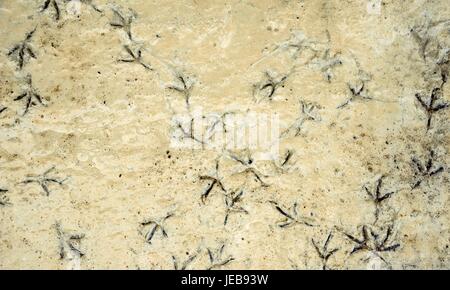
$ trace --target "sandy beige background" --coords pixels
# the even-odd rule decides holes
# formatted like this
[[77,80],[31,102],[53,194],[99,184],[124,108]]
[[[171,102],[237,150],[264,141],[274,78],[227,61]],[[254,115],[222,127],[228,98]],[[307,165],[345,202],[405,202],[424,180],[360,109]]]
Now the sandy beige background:
[[[173,269],[175,265],[189,269],[324,269],[429,269],[449,269],[449,263],[449,109],[444,107],[449,101],[450,7],[446,1],[267,0],[217,1],[213,0],[121,1],[53,1],[42,11],[45,1],[1,1],[0,6],[0,108],[6,108],[0,115],[0,188],[7,190],[0,195],[0,269]],[[190,108],[201,107],[204,112],[221,114],[229,111],[279,113],[282,130],[304,117],[300,132],[280,139],[280,160],[256,161],[247,167],[229,157],[246,153],[211,150],[178,149],[170,147],[173,114],[187,111],[183,95],[169,87],[181,85],[178,76],[183,76],[191,87]],[[36,100],[24,116],[27,99],[13,100],[28,89],[26,76],[31,75],[35,92],[42,97],[43,106]],[[210,183],[199,176],[215,174],[216,160],[226,193],[216,183],[204,204],[200,196]],[[247,211],[231,214],[225,226],[226,195],[243,190],[242,200],[233,208]],[[292,227],[279,227],[283,216],[275,204],[285,211],[297,202],[298,214]],[[380,194],[393,193],[379,204],[378,215],[365,187],[373,193],[381,176]],[[37,29],[26,45],[34,55],[23,49],[24,67],[19,68],[20,52],[11,50],[33,29]],[[144,65],[117,61],[128,57],[124,44],[141,51]],[[124,28],[111,26],[118,21],[115,9],[127,20],[132,16],[131,41]],[[145,241],[154,224],[140,225],[148,219],[161,223],[167,238],[158,226],[150,243]],[[267,98],[267,72],[279,83],[271,99]],[[419,94],[428,106],[431,92],[438,87],[435,102],[427,111],[414,95]],[[314,105],[313,116],[301,112],[300,102]],[[41,185],[45,177],[62,183],[47,181],[49,196]],[[283,167],[283,156],[288,149],[294,153]],[[257,170],[267,186],[263,186],[253,173]],[[422,164],[423,172],[419,172],[413,159]],[[325,250],[322,246],[331,232],[331,237]],[[427,112],[433,117],[427,129]],[[54,2],[61,12],[58,21]],[[37,176],[54,167],[47,176]],[[174,216],[161,221],[170,212]]]

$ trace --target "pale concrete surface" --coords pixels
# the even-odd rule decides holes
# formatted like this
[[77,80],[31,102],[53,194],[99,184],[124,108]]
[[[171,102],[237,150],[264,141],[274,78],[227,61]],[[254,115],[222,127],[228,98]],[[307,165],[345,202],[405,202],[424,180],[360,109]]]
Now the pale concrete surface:
[[[51,1],[44,10],[46,1],[4,0],[0,2],[0,189],[0,268],[5,269],[245,269],[449,269],[449,108],[450,10],[449,1],[263,0],[218,1],[214,0]],[[174,114],[188,113],[195,108],[214,114],[256,112],[280,116],[280,157],[276,160],[236,161],[233,157],[247,158],[256,152],[202,149],[172,148],[170,139],[176,128],[171,121]],[[128,46],[135,59],[123,47]]]

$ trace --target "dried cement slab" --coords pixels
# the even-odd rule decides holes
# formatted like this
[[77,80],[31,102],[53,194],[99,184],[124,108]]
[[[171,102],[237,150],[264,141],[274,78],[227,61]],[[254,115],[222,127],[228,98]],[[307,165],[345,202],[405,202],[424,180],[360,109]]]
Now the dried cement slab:
[[[0,1],[0,269],[413,269],[449,269],[449,133],[450,7],[447,1],[413,0],[406,3],[389,0],[228,1],[170,0]],[[262,146],[254,132],[273,131]]]

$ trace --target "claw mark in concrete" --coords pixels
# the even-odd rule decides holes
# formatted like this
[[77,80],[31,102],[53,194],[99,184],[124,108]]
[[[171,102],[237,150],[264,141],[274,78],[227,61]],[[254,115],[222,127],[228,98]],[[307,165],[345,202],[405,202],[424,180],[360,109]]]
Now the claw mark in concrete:
[[317,253],[322,261],[323,266],[322,269],[325,270],[329,269],[327,265],[328,261],[339,249],[340,248],[334,248],[330,250],[328,247],[333,237],[333,233],[331,232],[330,232],[327,237],[323,245],[319,245],[314,239],[310,239]]
[[242,197],[244,193],[243,189],[239,191],[235,191],[228,193],[225,194],[226,215],[225,214],[224,225],[226,226],[228,222],[229,216],[232,214],[249,214],[249,212],[241,206],[238,204],[242,201]]
[[33,87],[31,74],[30,76],[29,74],[26,79],[27,86],[28,88],[20,95],[14,98],[14,101],[19,101],[23,99],[25,100],[25,108],[23,113],[23,117],[24,116],[29,112],[30,108],[39,104],[43,106],[46,106],[43,102],[42,98],[35,88]]
[[264,80],[258,84],[254,85],[254,93],[255,101],[259,103],[267,98],[271,102],[275,96],[278,89],[284,85],[289,75],[277,76],[273,76],[270,72],[266,72]]
[[207,248],[207,251],[209,259],[210,265],[207,270],[212,270],[223,267],[224,266],[230,263],[235,260],[232,256],[228,256],[224,259],[224,254],[225,244],[223,244],[217,249],[212,250],[209,248]]
[[281,134],[280,138],[284,138],[292,135],[296,137],[300,136],[303,126],[307,121],[317,122],[321,120],[320,115],[319,117],[318,111],[321,107],[313,103],[306,102],[304,101],[300,101],[300,113],[298,118],[283,132]]
[[356,244],[353,249],[350,253],[352,255],[361,251],[368,251],[373,253],[380,258],[387,264],[388,264],[386,260],[379,253],[385,252],[396,251],[400,247],[399,243],[393,241],[393,225],[388,226],[386,230],[376,231],[365,225],[361,227],[361,237],[359,238],[356,237],[347,233],[343,233],[347,238]]
[[166,88],[168,89],[177,92],[183,96],[185,100],[186,108],[189,109],[190,105],[190,100],[192,91],[194,86],[194,82],[191,79],[191,78],[180,73],[176,73],[178,74],[176,76],[177,84],[171,85]]
[[146,69],[151,71],[152,70],[153,70],[150,66],[143,62],[142,57],[142,51],[140,48],[133,50],[130,46],[126,45],[125,44],[124,48],[127,53],[128,57],[129,58],[123,58],[118,60],[121,62],[130,63],[134,63],[138,64],[142,66]]
[[442,92],[441,88],[434,88],[432,91],[428,101],[425,101],[423,96],[419,95],[421,94],[416,94],[415,96],[417,100],[426,113],[427,115],[427,132],[431,127],[432,119],[435,113],[439,112],[440,111],[449,107],[449,103],[444,103],[436,104],[436,100],[437,101],[441,98],[442,94]]
[[208,130],[210,138],[214,137],[214,133],[220,124],[221,127],[221,131],[219,132],[228,133],[227,122],[228,115],[229,116],[231,116],[236,114],[236,112],[230,111],[231,112],[226,112],[220,115],[216,116],[215,115],[215,119],[212,123]]
[[167,238],[168,234],[165,228],[165,224],[164,224],[166,220],[174,216],[174,214],[173,213],[169,213],[166,215],[161,219],[157,221],[158,220],[150,219],[146,220],[141,223],[142,230],[147,229],[149,230],[145,233],[145,239],[150,245],[152,242],[152,240],[158,231],[158,229],[161,233],[163,238]]
[[273,159],[272,162],[274,166],[276,171],[279,173],[283,173],[288,171],[295,163],[293,160],[293,155],[294,157],[295,151],[290,149],[288,150],[286,150],[282,157],[279,160]]
[[68,178],[61,180],[55,177],[49,177],[48,175],[56,169],[57,168],[53,167],[51,168],[40,175],[30,175],[26,177],[28,178],[21,182],[21,184],[27,184],[34,183],[38,183],[48,197],[51,193],[48,185],[53,184],[57,184],[61,186],[63,185],[63,184]]
[[219,175],[219,162],[220,161],[216,160],[215,168],[215,172],[211,175],[202,175],[198,178],[202,181],[207,181],[208,183],[207,187],[206,187],[201,195],[201,201],[205,204],[207,199],[211,193],[213,189],[217,186],[221,191],[226,192],[226,190]]
[[[325,80],[329,82],[334,78],[334,74],[333,72],[334,68],[343,64],[343,63],[340,57],[340,53],[336,53],[332,54],[330,48],[326,48],[321,56],[316,58],[312,61],[311,65],[318,68],[322,73],[324,77]],[[330,45],[331,41],[330,33],[327,30],[328,45]]]
[[284,156],[283,159],[283,160],[280,165],[280,167],[285,167],[290,161],[294,153],[292,150],[287,150],[287,151]]
[[61,17],[61,11],[57,0],[46,0],[43,5],[41,9],[41,12],[43,12],[47,10],[52,9],[54,10],[54,17],[56,21],[59,21]]
[[269,187],[269,184],[268,184],[262,179],[267,177],[267,176],[261,173],[256,167],[254,163],[254,159],[251,154],[249,150],[247,150],[249,149],[245,150],[245,156],[239,156],[236,154],[229,153],[228,156],[233,160],[237,162],[242,165],[244,169],[241,170],[235,173],[234,174],[234,175],[241,174],[251,174],[256,180],[256,181],[260,183],[262,187]]
[[180,263],[179,259],[174,256],[172,256],[172,259],[174,270],[186,270],[195,260],[198,256],[198,249],[196,252],[190,255],[187,252],[188,258],[181,263]]
[[427,20],[427,24],[415,26],[410,30],[412,36],[419,46],[419,53],[422,58],[426,61],[429,56],[430,56],[427,51],[430,45],[434,41],[433,30],[440,28],[439,26],[450,24],[450,20],[446,20],[434,21]]
[[442,84],[441,86],[447,82],[450,71],[450,47],[439,37],[443,31],[446,35],[450,29],[450,20],[440,20],[436,21],[429,19],[427,19],[425,24],[416,26],[411,29],[412,36],[419,46],[419,54],[424,61],[428,66],[429,70],[427,74],[426,78],[432,80],[438,75],[440,76]]
[[[190,110],[190,106],[189,102],[190,92],[188,94],[187,91],[185,97],[186,104],[186,108],[187,112],[182,114],[177,114],[169,100],[167,98],[168,104],[171,108],[173,112],[172,124],[175,128],[172,128],[172,141],[179,140],[178,142],[184,141],[189,140],[194,143],[189,145],[195,147],[198,145],[203,149],[206,144],[204,140],[203,132],[200,133],[200,137],[196,136],[197,130],[201,131],[202,129],[195,126],[197,124],[202,124],[204,118],[199,118],[199,113],[197,112],[192,113]],[[174,89],[174,87],[168,87],[168,89]],[[177,87],[177,90],[185,91]],[[179,142],[175,145],[180,145]]]
[[274,49],[264,56],[252,64],[251,63],[250,69],[263,61],[268,58],[284,52],[288,52],[293,60],[296,60],[301,57],[302,53],[307,50],[313,52],[313,57],[310,58],[305,62],[308,63],[317,56],[319,52],[314,48],[315,42],[308,39],[302,32],[296,31],[291,36],[289,39],[280,44],[276,45]]
[[80,259],[84,257],[85,253],[81,249],[81,241],[85,238],[85,234],[71,234],[64,231],[61,226],[60,222],[56,222],[55,227],[59,243],[59,258],[62,260],[67,258],[67,259],[75,264],[74,267],[79,269],[80,265]]
[[412,186],[412,189],[415,189],[419,187],[425,180],[438,174],[444,171],[444,167],[439,165],[435,167],[435,154],[434,150],[430,150],[430,156],[427,161],[422,163],[422,162],[415,158],[411,159],[414,166],[415,172],[415,178],[416,180]]
[[136,17],[135,13],[134,12],[130,13],[131,14],[127,16],[115,9],[112,9],[113,13],[113,19],[110,23],[111,27],[122,29],[127,35],[129,39],[129,40],[133,40],[132,32],[132,28],[131,27],[133,22]]
[[370,190],[365,184],[364,189],[366,193],[374,204],[375,206],[375,221],[377,221],[379,217],[379,213],[382,205],[384,201],[388,200],[395,192],[393,191],[383,193],[381,192],[382,188],[382,183],[386,176],[383,175],[379,178],[378,178],[373,189],[374,190]]
[[350,98],[349,98],[342,104],[336,108],[341,109],[347,106],[351,103],[355,101],[365,101],[374,99],[370,96],[369,96],[366,89],[366,85],[367,81],[362,80],[358,80],[356,83],[352,84],[348,83],[347,85],[349,90],[351,94]]
[[36,31],[36,28],[31,31],[27,33],[24,40],[18,44],[17,44],[10,50],[9,51],[7,55],[17,62],[18,67],[21,71],[25,65],[29,60],[31,58],[37,59],[35,58],[37,58],[30,44],[31,41]]
[[286,228],[291,227],[295,225],[304,225],[310,227],[314,227],[312,219],[305,217],[303,217],[299,214],[298,209],[298,203],[297,205],[296,201],[290,209],[285,209],[276,202],[274,201],[270,201],[270,202],[275,208],[278,212],[280,214],[283,216],[283,219],[276,224],[281,228]]

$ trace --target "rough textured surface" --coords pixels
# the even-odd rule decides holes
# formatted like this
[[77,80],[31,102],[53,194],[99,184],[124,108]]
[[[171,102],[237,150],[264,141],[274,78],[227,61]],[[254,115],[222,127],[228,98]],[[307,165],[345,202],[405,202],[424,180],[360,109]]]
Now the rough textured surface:
[[[0,18],[0,269],[170,269],[176,268],[199,269],[381,269],[444,269],[450,267],[449,251],[449,110],[450,6],[446,0],[424,1],[364,0],[278,0],[202,1],[198,0],[126,1],[0,0]],[[170,142],[174,129],[172,115],[197,107],[208,113],[244,112],[277,113],[281,121],[280,155],[278,160],[235,161],[232,157],[252,155],[252,150],[231,151],[173,148]],[[232,199],[242,191],[242,199]],[[210,186],[209,195],[201,197]],[[189,107],[184,101],[189,94]]]

